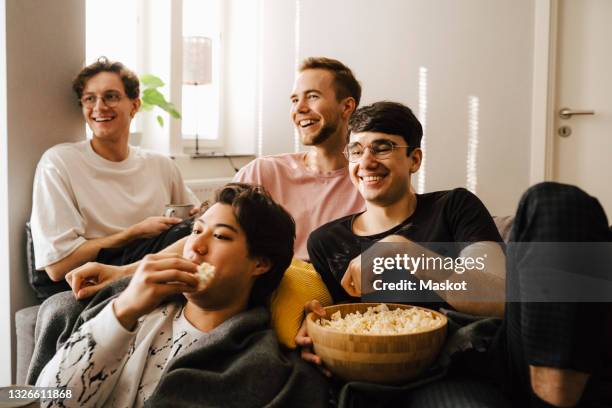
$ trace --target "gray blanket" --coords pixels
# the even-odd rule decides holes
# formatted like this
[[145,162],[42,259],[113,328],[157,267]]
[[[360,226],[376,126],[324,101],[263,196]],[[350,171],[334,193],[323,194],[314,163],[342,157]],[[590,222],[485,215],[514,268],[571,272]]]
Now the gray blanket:
[[[475,317],[451,311],[444,311],[449,319],[449,335],[443,351],[435,365],[416,381],[398,387],[352,382],[334,384],[331,401],[327,401],[327,383],[317,372],[303,363],[295,353],[286,354],[278,348],[274,335],[267,327],[267,312],[254,311],[241,319],[227,321],[221,332],[200,348],[172,362],[154,394],[150,404],[161,406],[188,406],[196,404],[203,406],[304,406],[315,407],[331,405],[346,408],[408,406],[412,408],[469,407],[506,407],[510,406],[496,385],[481,381],[483,377],[492,377],[494,373],[482,372],[483,368],[496,366],[490,360],[475,364],[477,360],[488,359],[490,355],[485,353],[499,328],[500,320]],[[122,280],[101,291],[90,303],[75,301],[72,293],[66,292],[53,296],[41,306],[36,329],[36,346],[28,375],[28,383],[33,384],[46,364],[70,335],[82,322],[96,315],[111,298],[125,288],[129,280]],[[450,363],[466,353],[470,356],[465,364]],[[455,375],[447,373],[451,365],[460,367]],[[473,371],[481,371],[475,380]]]
[[[255,308],[230,318],[216,329],[193,349],[169,363],[157,387],[147,402],[147,406],[181,407],[196,406],[241,407],[323,407],[328,405],[328,386],[326,380],[312,367],[300,359],[298,355],[281,350],[275,334],[269,325],[269,312],[263,308]],[[41,306],[36,332],[37,344],[28,375],[28,383],[33,384],[46,364],[52,357],[57,349],[79,325],[95,316],[110,300],[126,286],[127,281],[120,281],[103,290],[87,304],[78,304],[62,293],[51,298]],[[75,318],[75,310],[82,307],[82,312]],[[68,308],[62,314],[62,308]]]

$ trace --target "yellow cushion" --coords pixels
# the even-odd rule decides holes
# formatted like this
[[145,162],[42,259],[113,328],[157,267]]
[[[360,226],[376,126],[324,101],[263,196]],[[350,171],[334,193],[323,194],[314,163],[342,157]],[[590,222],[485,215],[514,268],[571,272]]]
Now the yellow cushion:
[[271,300],[271,307],[272,325],[276,332],[281,344],[292,349],[296,347],[295,338],[304,317],[304,306],[308,301],[316,299],[324,306],[332,305],[332,299],[330,294],[319,274],[314,270],[313,265],[297,259],[293,259]]

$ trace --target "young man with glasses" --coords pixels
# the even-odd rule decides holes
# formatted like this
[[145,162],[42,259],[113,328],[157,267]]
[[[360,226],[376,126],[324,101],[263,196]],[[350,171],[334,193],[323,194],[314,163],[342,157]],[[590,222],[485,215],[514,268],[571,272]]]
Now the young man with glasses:
[[31,224],[36,265],[36,269],[44,269],[52,281],[61,282],[69,271],[96,258],[101,249],[123,246],[137,239],[156,236],[182,220],[175,218],[161,216],[167,203],[186,203],[199,204],[197,199],[185,186],[178,168],[168,157],[129,145],[130,123],[140,108],[139,81],[136,75],[122,64],[102,58],[84,68],[73,81],[73,87],[82,110],[83,117],[94,135],[91,140],[57,145],[45,152],[38,164],[34,180]]
[[[456,242],[469,245],[465,248],[453,248],[454,253],[446,255],[457,257],[461,253],[469,253],[476,247],[480,252],[485,248],[502,260],[497,262],[498,270],[486,269],[484,281],[503,298],[503,253],[499,244],[501,238],[487,209],[475,195],[462,188],[416,195],[411,186],[411,175],[420,168],[422,157],[420,146],[422,131],[421,125],[410,109],[400,104],[391,102],[380,102],[358,109],[350,121],[350,140],[344,152],[349,162],[349,172],[351,180],[366,202],[366,211],[344,217],[323,226],[311,234],[307,243],[311,261],[322,277],[336,302],[350,300],[361,295],[361,254],[364,249],[378,242]],[[476,314],[501,315],[503,308],[498,302],[484,305],[458,299],[450,293],[439,293],[443,300],[455,305],[457,309]],[[470,280],[470,273],[464,273],[460,280]],[[425,249],[419,247],[414,249],[420,253]]]
[[[414,278],[403,272],[407,280],[465,280],[470,292],[456,293],[451,290],[436,290],[437,303],[475,316],[503,316],[503,323],[474,330],[464,328],[448,342],[468,353],[453,356],[454,366],[447,378],[419,388],[411,387],[391,393],[386,390],[371,388],[378,401],[385,401],[389,406],[404,405],[408,400],[435,401],[432,406],[450,406],[460,401],[491,406],[510,406],[508,399],[516,406],[544,407],[607,406],[612,402],[610,342],[612,315],[611,303],[600,303],[610,294],[596,296],[588,290],[581,297],[593,295],[591,302],[545,300],[532,294],[556,295],[556,288],[573,289],[588,282],[609,284],[612,253],[605,245],[611,238],[605,213],[597,200],[576,187],[553,183],[541,183],[530,188],[521,198],[510,238],[507,268],[500,244],[501,238],[487,210],[477,197],[464,189],[417,194],[410,191],[411,175],[418,170],[422,159],[420,144],[423,129],[410,109],[398,103],[380,102],[356,110],[350,122],[350,141],[346,149],[351,179],[366,201],[366,211],[328,223],[312,233],[308,241],[309,256],[330,290],[335,302],[360,301],[359,296],[371,295],[373,272],[362,259],[372,259],[371,252],[390,257],[399,250],[384,243],[398,244],[407,256],[435,258],[442,255],[429,248],[431,242],[458,243],[458,247],[444,246],[444,258],[487,256],[485,268],[474,273],[443,274],[423,268],[416,270]],[[575,257],[557,251],[555,257],[538,254],[538,243],[586,243],[594,248],[587,257]],[[322,360],[311,351],[312,342],[304,324],[296,338],[304,359],[319,365]],[[319,303],[311,300],[305,310],[325,315]],[[405,302],[414,303],[411,293],[403,297]],[[460,337],[468,332],[468,342]],[[572,257],[580,263],[567,262]]]

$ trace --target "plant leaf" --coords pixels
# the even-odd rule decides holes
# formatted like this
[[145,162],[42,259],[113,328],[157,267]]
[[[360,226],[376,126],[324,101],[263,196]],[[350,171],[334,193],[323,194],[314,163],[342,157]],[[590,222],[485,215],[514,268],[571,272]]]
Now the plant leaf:
[[182,117],[180,113],[176,110],[173,108],[171,108],[171,109],[167,111],[173,118],[177,119],[181,119]]
[[151,111],[154,107],[154,105],[152,105],[144,101],[141,102],[140,111]]
[[177,111],[175,107],[171,102],[167,102],[164,106],[160,106],[160,108],[164,110],[168,113],[174,118],[179,119],[181,118],[181,114]]
[[161,87],[165,85],[163,81],[158,77],[154,75],[150,74],[145,74],[140,77],[140,82],[148,88],[156,88]]
[[167,103],[165,98],[156,88],[144,89],[141,99],[148,104],[155,105],[163,108]]
[[[150,74],[145,74],[140,77],[140,80],[145,89],[142,90],[141,95],[141,101],[142,101],[140,109],[142,111],[150,111],[157,107],[167,112],[172,118],[181,119],[181,115],[172,103],[166,100],[163,94],[156,89],[163,86],[165,86],[164,82],[157,76]],[[162,128],[164,125],[164,120],[162,116],[158,115],[156,117],[158,123]]]

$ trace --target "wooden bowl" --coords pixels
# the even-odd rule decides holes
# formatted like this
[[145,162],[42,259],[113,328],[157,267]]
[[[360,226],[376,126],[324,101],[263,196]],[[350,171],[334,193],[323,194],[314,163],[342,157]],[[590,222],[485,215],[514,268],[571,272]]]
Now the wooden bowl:
[[[448,319],[440,313],[429,309],[414,306],[398,304],[387,304],[390,310],[398,308],[416,308],[428,311],[440,317],[443,321],[438,327],[409,334],[378,335],[372,334],[351,334],[321,326],[315,322],[320,316],[310,312],[307,317],[307,330],[313,342],[315,352],[334,375],[346,381],[359,381],[386,384],[397,384],[406,382],[417,377],[435,361],[445,340]],[[355,311],[365,312],[368,307],[378,306],[378,303],[357,303],[330,306],[324,308],[328,318],[339,309],[342,316]]]

